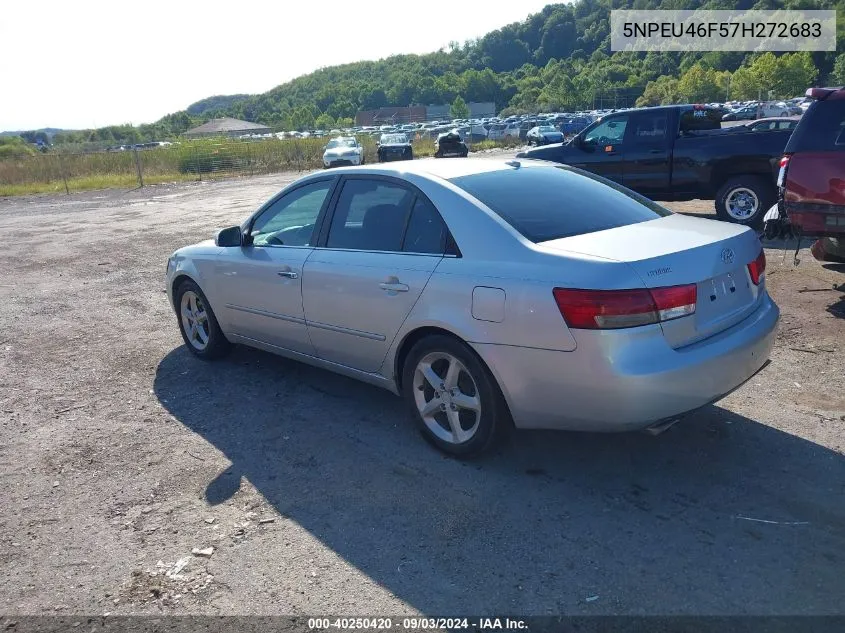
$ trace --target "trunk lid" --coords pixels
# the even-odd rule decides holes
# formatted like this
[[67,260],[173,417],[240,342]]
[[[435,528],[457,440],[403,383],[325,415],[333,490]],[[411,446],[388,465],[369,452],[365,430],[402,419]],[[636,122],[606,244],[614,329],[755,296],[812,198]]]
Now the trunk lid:
[[735,325],[756,309],[765,283],[755,286],[746,267],[760,254],[760,242],[753,231],[744,226],[675,214],[666,217],[607,230],[539,243],[538,248],[547,252],[566,252],[605,258],[630,265],[648,288],[696,284],[698,290],[695,314],[661,323],[664,334],[671,346],[677,348],[697,342]]

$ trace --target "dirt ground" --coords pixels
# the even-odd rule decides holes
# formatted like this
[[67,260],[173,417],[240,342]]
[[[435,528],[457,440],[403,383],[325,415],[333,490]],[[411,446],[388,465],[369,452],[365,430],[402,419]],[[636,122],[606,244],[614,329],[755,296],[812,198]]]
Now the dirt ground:
[[[257,351],[238,349],[224,361],[208,364],[195,359],[184,348],[162,290],[166,256],[178,247],[213,236],[216,229],[237,223],[297,174],[152,187],[139,190],[0,200],[0,478],[0,614],[192,613],[215,614],[840,614],[845,613],[845,311],[843,267],[821,266],[803,249],[796,267],[790,250],[770,243],[768,286],[783,315],[772,364],[745,387],[659,436],[519,432],[506,447],[468,464],[442,457],[420,439],[398,398],[384,391]],[[712,201],[673,205],[679,211],[712,215]]]

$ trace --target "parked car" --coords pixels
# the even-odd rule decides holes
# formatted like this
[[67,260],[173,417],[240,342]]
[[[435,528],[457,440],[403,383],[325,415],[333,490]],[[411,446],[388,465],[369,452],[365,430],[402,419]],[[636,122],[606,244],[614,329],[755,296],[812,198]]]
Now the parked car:
[[514,121],[507,124],[504,131],[504,138],[520,138],[520,128],[519,123]]
[[733,129],[739,130],[745,128],[751,131],[789,130],[793,130],[797,125],[800,119],[797,117],[769,117],[756,120],[756,121],[739,126]]
[[348,165],[361,165],[365,163],[363,146],[359,143],[355,137],[338,137],[329,141],[325,148],[323,156],[323,163],[325,168]]
[[435,143],[435,158],[454,157],[468,157],[468,148],[458,133],[454,131],[442,133],[437,137]]
[[574,135],[580,132],[591,123],[593,122],[591,118],[581,116],[583,117],[567,117],[561,125],[561,132],[566,136]]
[[490,140],[500,140],[504,138],[506,134],[507,126],[503,123],[494,123],[489,125],[487,129],[487,138]]
[[758,110],[757,106],[746,106],[744,107],[735,109],[726,113],[722,116],[722,121],[756,120],[758,116]]
[[578,134],[567,144],[530,149],[517,157],[535,158],[570,164],[604,176],[655,200],[678,201],[696,199],[713,199],[719,218],[737,223],[759,225],[766,210],[776,201],[777,191],[775,181],[779,161],[790,134],[788,130],[760,132],[720,130],[720,110],[700,106],[683,105],[628,110],[607,115]]
[[789,223],[802,235],[820,239],[811,250],[818,259],[834,261],[845,257],[845,88],[811,88],[806,95],[814,100],[793,132],[784,150],[778,178],[779,210],[786,215]]
[[378,162],[385,162],[393,160],[409,160],[413,159],[413,150],[410,142],[405,134],[385,134],[380,137],[377,148]]
[[553,143],[559,143],[563,141],[563,133],[561,132],[553,126],[542,125],[532,128],[526,135],[526,140],[529,145],[533,144],[538,146]]
[[485,450],[510,427],[591,431],[664,430],[682,414],[721,399],[765,367],[774,341],[779,312],[765,289],[765,257],[755,233],[746,227],[675,214],[620,185],[580,170],[536,161],[492,160],[424,161],[313,173],[284,188],[240,225],[224,229],[214,239],[177,250],[167,261],[166,289],[188,351],[205,360],[222,356],[237,342],[331,370],[401,394],[425,438],[446,452],[467,456]]

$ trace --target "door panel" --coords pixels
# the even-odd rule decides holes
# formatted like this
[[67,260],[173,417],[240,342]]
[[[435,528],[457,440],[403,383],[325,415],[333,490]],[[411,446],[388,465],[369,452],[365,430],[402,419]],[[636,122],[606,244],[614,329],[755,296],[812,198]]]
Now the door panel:
[[441,259],[441,255],[417,255],[397,253],[323,249],[316,249],[305,265],[303,280],[303,301],[310,338],[320,358],[372,373],[379,369],[396,334],[426,285],[432,273]]
[[569,164],[586,170],[622,184],[624,175],[624,166],[623,157],[625,131],[628,118],[626,114],[605,119],[586,131],[583,135],[579,150]]
[[319,179],[286,192],[263,207],[249,223],[244,240],[244,246],[224,249],[217,263],[218,286],[223,306],[224,320],[232,333],[302,353],[314,355],[315,351],[309,339],[303,313],[301,285],[304,262],[311,253],[318,234],[319,221],[327,206],[335,179]]
[[226,317],[233,333],[313,356],[315,351],[308,337],[302,305],[301,282],[304,263],[312,249],[308,247],[249,247],[226,249],[218,260],[216,275]]
[[447,230],[438,212],[420,192],[395,179],[371,176],[346,176],[327,224],[328,231],[306,263],[303,279],[303,303],[309,335],[320,358],[373,373],[379,369],[396,334],[422,292],[446,247]]
[[647,196],[660,194],[669,189],[671,175],[667,111],[645,112],[631,114],[626,129],[624,144],[624,155],[625,165],[623,184],[627,187]]

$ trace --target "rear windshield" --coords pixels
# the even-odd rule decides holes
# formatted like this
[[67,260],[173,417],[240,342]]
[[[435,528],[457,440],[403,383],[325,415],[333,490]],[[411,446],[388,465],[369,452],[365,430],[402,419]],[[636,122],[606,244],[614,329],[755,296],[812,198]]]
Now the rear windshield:
[[680,129],[681,133],[700,131],[716,130],[721,128],[721,121],[724,113],[720,110],[713,108],[705,108],[697,107],[694,108],[682,110],[680,117]]
[[514,168],[461,176],[450,181],[486,205],[527,239],[536,243],[629,225],[671,215],[670,211],[614,182],[584,171],[564,166],[544,166]]
[[818,101],[810,105],[806,112],[801,118],[787,143],[784,153],[823,151],[845,151],[845,100],[832,100]]

